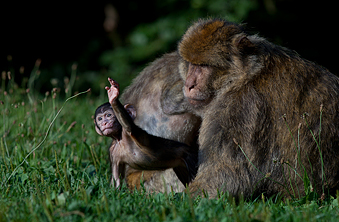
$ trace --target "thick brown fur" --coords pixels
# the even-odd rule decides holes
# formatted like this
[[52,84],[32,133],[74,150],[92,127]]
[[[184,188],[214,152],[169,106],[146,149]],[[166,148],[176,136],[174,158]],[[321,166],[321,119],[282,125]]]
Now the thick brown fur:
[[[134,121],[136,125],[148,132],[149,134],[184,143],[191,146],[195,146],[198,149],[196,144],[198,132],[201,121],[199,117],[188,112],[188,105],[183,95],[182,89],[183,83],[180,77],[178,67],[180,60],[180,56],[176,52],[167,54],[156,60],[148,66],[134,79],[132,83],[124,92],[121,97],[122,101],[133,105],[137,111],[137,115]],[[171,186],[174,192],[179,192],[184,190],[184,186],[180,182],[172,169],[161,171],[138,171],[127,168],[126,177],[126,181],[129,188],[140,188],[140,182],[143,182],[146,189],[151,192],[158,192],[171,191]]]
[[[209,105],[203,107],[201,114],[203,118],[199,136],[199,168],[197,176],[190,186],[190,192],[199,193],[203,190],[208,193],[210,197],[215,197],[218,191],[226,191],[235,196],[243,195],[247,197],[265,192],[267,196],[280,193],[287,196],[298,190],[304,191],[303,180],[296,176],[294,169],[303,178],[306,172],[313,188],[320,194],[324,193],[322,187],[332,195],[339,187],[339,79],[326,69],[300,57],[296,52],[273,44],[262,38],[255,35],[249,35],[243,31],[242,26],[218,19],[199,20],[189,28],[179,44],[178,50],[184,61],[181,65],[181,76],[185,82],[187,78],[188,64],[209,66],[213,69],[206,82],[207,88],[200,87],[209,91],[213,98]],[[321,152],[310,131],[312,131],[320,146]],[[323,159],[324,179],[322,172],[321,154]]]

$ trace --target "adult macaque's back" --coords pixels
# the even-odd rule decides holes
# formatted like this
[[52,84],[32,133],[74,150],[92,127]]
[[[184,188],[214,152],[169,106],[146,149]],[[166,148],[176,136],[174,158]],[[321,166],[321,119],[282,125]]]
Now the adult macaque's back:
[[[184,97],[182,89],[183,87],[183,82],[179,75],[178,66],[180,57],[175,51],[174,53],[166,54],[153,62],[148,66],[134,79],[132,83],[123,93],[121,97],[123,103],[133,104],[137,112],[137,116],[134,120],[135,124],[142,128],[150,134],[164,138],[184,143],[198,149],[196,141],[201,121],[200,118],[188,112],[188,105]],[[141,178],[144,182],[146,190],[160,192],[171,191],[171,187],[176,192],[183,191],[184,187],[177,177],[172,169],[161,171],[137,171],[129,168],[126,173],[126,180],[127,184],[130,188],[139,187]]]

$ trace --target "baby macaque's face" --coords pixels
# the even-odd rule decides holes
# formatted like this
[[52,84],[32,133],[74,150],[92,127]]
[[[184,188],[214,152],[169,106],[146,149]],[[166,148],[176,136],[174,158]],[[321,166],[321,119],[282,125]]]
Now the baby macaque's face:
[[116,137],[120,135],[121,133],[121,126],[114,114],[113,110],[110,108],[105,110],[104,110],[101,112],[97,113],[96,118],[95,116],[96,128],[96,132],[100,135],[110,137]]

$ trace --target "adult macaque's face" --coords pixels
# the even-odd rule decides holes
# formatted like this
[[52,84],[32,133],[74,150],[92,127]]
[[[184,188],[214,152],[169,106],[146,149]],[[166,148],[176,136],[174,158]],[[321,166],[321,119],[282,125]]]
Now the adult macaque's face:
[[191,63],[186,64],[186,76],[184,87],[184,94],[187,99],[188,99],[189,103],[195,106],[200,107],[198,106],[203,106],[209,103],[213,95],[212,90],[210,87],[209,81],[211,77],[213,69],[210,66],[206,65],[195,65]]

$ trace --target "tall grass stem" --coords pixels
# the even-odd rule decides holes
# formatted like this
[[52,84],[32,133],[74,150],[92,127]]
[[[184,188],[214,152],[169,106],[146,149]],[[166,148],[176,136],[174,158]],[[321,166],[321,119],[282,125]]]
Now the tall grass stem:
[[45,135],[45,136],[41,142],[27,154],[20,164],[14,169],[8,178],[4,180],[5,181],[1,184],[1,188],[8,182],[13,175],[17,172],[18,168],[22,166],[29,156],[39,148],[46,140],[49,134],[50,130],[54,123],[56,119],[59,115],[60,113],[63,109],[66,103],[70,100],[77,97],[77,96],[90,92],[90,89],[86,90],[88,91],[84,91],[77,94],[71,97],[70,97],[65,101],[60,109],[55,116],[51,123],[50,123]]

